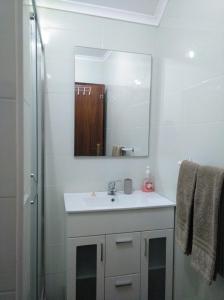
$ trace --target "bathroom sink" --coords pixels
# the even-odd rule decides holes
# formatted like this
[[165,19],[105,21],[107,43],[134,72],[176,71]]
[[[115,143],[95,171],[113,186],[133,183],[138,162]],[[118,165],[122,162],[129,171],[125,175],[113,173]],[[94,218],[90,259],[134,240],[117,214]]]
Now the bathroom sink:
[[109,196],[106,192],[88,193],[64,193],[65,213],[71,213],[90,212],[99,211],[123,210],[136,209],[152,208],[165,207],[172,207],[176,204],[154,192],[152,193],[144,193],[140,191],[134,191],[131,195],[127,195],[119,192],[114,196]]

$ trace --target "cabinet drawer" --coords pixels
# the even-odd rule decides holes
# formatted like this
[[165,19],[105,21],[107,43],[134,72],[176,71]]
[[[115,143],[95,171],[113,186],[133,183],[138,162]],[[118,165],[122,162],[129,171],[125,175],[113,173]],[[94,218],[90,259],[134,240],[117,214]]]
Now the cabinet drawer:
[[140,281],[138,273],[133,275],[122,276],[114,277],[110,277],[105,279],[105,300],[139,300],[140,298]]
[[140,235],[139,231],[134,233],[127,233],[107,235],[106,238],[106,277],[119,276],[117,275],[134,274],[140,272]]

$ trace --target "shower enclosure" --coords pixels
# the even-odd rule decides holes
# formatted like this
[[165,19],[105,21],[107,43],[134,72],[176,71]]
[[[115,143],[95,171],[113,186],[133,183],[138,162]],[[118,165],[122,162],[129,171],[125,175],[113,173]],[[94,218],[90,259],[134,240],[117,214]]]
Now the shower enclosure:
[[23,300],[36,300],[43,299],[44,295],[44,202],[44,146],[43,142],[44,136],[44,98],[45,78],[44,51],[40,33],[36,11],[35,3],[33,1],[28,5],[24,5],[24,51],[23,55],[24,65],[24,158],[24,219],[23,234],[24,238],[23,249]]

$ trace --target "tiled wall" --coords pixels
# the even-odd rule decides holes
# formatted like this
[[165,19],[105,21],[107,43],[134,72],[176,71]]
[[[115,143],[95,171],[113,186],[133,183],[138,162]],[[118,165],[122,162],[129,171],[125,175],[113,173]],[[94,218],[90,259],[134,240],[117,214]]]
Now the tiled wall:
[[[200,163],[224,166],[224,143],[223,139],[224,125],[224,34],[223,30],[224,4],[222,0],[217,0],[215,4],[209,0],[188,1],[170,0],[161,25],[158,29],[146,26],[44,9],[40,9],[41,23],[45,27],[46,53],[48,78],[48,90],[46,108],[46,240],[47,288],[49,299],[63,299],[64,291],[64,261],[63,192],[71,192],[91,190],[105,190],[108,180],[131,176],[135,179],[135,188],[138,188],[148,159],[138,159],[129,161],[105,159],[74,159],[73,154],[73,119],[74,45],[110,48],[120,50],[153,54],[153,77],[150,150],[157,190],[162,194],[175,201],[176,187],[178,172],[178,161],[189,157]],[[176,248],[175,261],[175,300],[199,299],[204,300],[223,299],[224,283],[220,277],[212,287],[207,287],[196,273],[190,268],[190,259],[185,257]]]
[[148,147],[150,104],[151,78],[151,57],[149,56],[132,53],[127,53],[113,52],[105,62],[105,75],[106,81],[107,115],[106,146],[106,155],[112,155],[113,146],[119,145],[134,148],[134,152],[128,152],[127,155],[140,156],[147,156],[148,152]]
[[75,70],[74,68],[75,76],[75,81],[78,82],[82,82],[103,84],[105,83],[104,70],[104,62],[98,61],[83,60],[82,58],[80,59],[75,59],[75,66],[74,64]]
[[125,51],[153,54],[155,43],[155,29],[147,26],[76,14],[44,9],[39,9],[41,25],[46,44],[46,62],[48,77],[48,90],[46,104],[46,177],[46,270],[47,293],[49,299],[62,300],[64,295],[64,274],[65,270],[64,259],[64,216],[63,193],[68,192],[97,191],[105,190],[108,182],[114,179],[121,179],[127,176],[134,178],[135,188],[139,188],[149,159],[147,158],[128,160],[123,159],[87,158],[74,158],[73,154],[74,144],[74,89],[74,54],[76,45],[120,50]]
[[0,42],[1,46],[0,57],[0,300],[8,300],[15,299],[15,293],[16,253],[16,167],[16,84],[15,67],[16,63],[15,58],[15,26],[14,21],[15,5],[14,0],[0,1]]
[[[177,162],[184,159],[190,158],[198,163],[214,165],[224,167],[224,141],[223,137],[224,131],[224,33],[223,29],[224,11],[224,2],[220,0],[215,1],[205,0],[190,0],[186,1],[170,0],[167,9],[157,33],[157,57],[154,61],[154,67],[157,73],[155,86],[156,94],[153,104],[153,123],[152,160],[154,164],[154,170],[156,177],[156,186],[158,191],[169,198],[175,200],[177,176],[179,168]],[[185,257],[176,248],[175,263],[175,300],[199,299],[204,300],[223,300],[224,290],[224,280],[219,278],[210,288],[204,282],[192,269],[190,265],[190,258]]]

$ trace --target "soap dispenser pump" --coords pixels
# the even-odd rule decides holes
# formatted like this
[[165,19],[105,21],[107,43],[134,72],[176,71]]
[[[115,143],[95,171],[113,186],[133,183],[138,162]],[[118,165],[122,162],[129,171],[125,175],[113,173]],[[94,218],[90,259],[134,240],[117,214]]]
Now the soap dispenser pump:
[[154,191],[154,187],[153,183],[151,179],[150,168],[149,166],[146,167],[145,178],[143,182],[142,189],[143,192],[152,192]]

